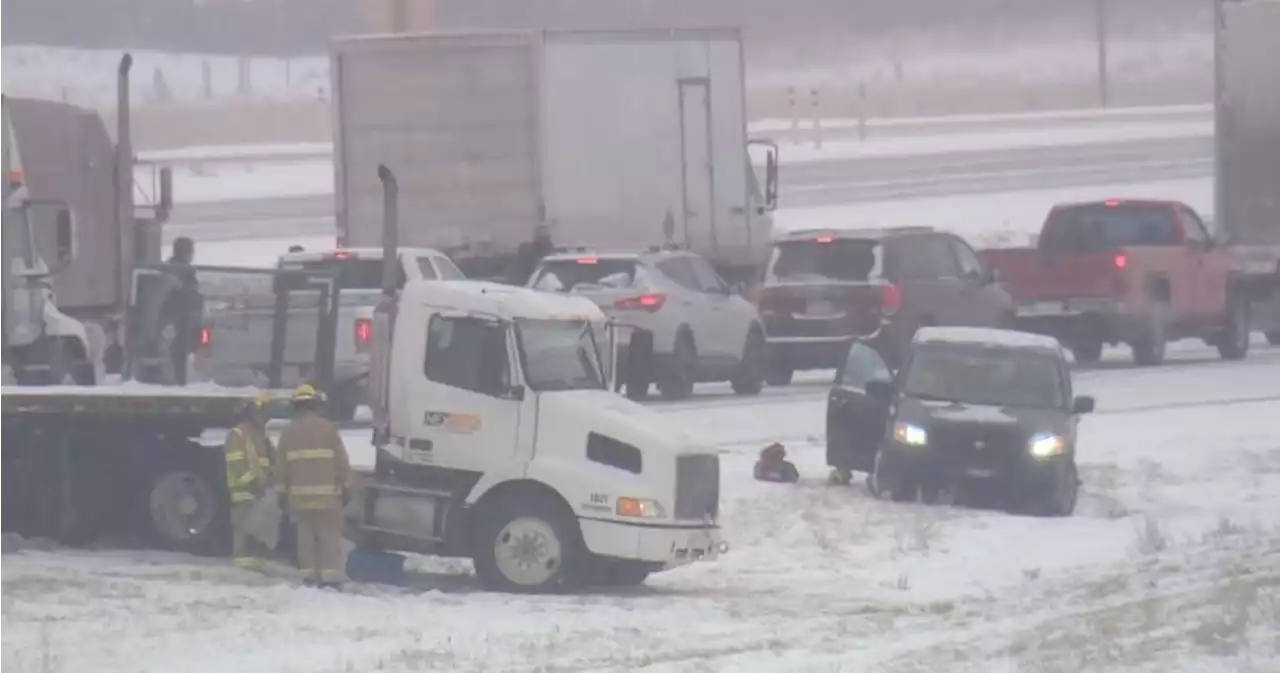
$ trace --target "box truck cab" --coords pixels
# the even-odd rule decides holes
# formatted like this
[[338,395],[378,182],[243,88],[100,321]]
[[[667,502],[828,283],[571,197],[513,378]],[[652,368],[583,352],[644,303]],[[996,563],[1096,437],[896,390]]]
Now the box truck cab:
[[648,409],[612,392],[609,361],[616,350],[601,342],[605,316],[590,300],[491,283],[465,281],[408,282],[395,300],[394,320],[375,323],[374,388],[383,394],[375,411],[376,474],[355,503],[358,539],[367,547],[473,558],[478,576],[491,589],[530,592],[586,586],[637,584],[652,572],[715,557],[727,549],[719,536],[719,458]]

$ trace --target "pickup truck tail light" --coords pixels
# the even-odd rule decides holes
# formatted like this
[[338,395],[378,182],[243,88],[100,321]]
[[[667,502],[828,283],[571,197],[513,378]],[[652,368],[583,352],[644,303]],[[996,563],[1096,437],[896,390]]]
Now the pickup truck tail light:
[[639,296],[620,299],[614,302],[613,308],[623,310],[643,310],[652,313],[658,311],[665,304],[666,295],[661,293],[648,293]]
[[893,315],[901,308],[901,292],[899,287],[893,284],[889,284],[882,287],[881,304],[881,310],[883,315]]
[[357,351],[364,352],[368,351],[372,341],[372,323],[371,319],[365,318],[358,318],[354,324],[354,338]]

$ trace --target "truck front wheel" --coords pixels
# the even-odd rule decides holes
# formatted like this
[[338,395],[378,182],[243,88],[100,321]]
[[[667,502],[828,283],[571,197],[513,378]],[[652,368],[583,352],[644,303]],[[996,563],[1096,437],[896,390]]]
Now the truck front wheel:
[[580,533],[571,513],[545,496],[533,495],[504,497],[483,510],[473,557],[477,574],[482,584],[489,590],[517,593],[546,593],[576,589],[582,582],[583,560],[585,553]]

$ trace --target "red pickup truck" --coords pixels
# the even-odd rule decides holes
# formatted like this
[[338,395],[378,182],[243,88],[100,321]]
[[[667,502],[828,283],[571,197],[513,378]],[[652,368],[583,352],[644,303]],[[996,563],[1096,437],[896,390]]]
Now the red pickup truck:
[[1143,200],[1109,200],[1097,202],[1056,205],[1048,215],[1035,248],[985,250],[982,255],[1015,301],[1015,326],[1022,330],[1054,336],[1073,351],[1079,363],[1097,362],[1104,344],[1128,343],[1138,365],[1160,364],[1168,341],[1184,338],[1200,338],[1217,347],[1223,359],[1244,359],[1249,347],[1250,305],[1247,289],[1237,276],[1235,256],[1190,207],[1178,202]]

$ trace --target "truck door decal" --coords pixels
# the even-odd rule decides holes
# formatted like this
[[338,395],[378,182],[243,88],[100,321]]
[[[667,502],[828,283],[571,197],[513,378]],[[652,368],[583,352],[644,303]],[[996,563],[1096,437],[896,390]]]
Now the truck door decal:
[[430,428],[441,428],[450,433],[463,434],[473,434],[481,428],[481,417],[475,414],[455,412],[425,411],[424,416],[424,425]]

